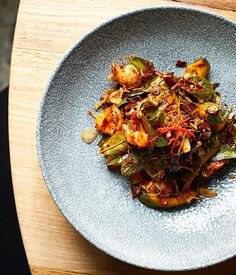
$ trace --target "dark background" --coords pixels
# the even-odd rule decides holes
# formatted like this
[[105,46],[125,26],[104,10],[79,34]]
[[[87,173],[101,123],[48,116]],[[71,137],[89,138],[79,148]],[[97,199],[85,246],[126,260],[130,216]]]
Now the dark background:
[[11,178],[11,174],[9,154],[8,137],[8,90],[7,88],[0,92],[0,275],[6,275],[10,274],[15,275],[21,275],[30,274],[21,238],[17,217],[15,207],[12,183]]
[[16,16],[18,8],[19,0],[0,0],[0,91],[1,91],[8,86],[9,76],[10,58],[11,54],[12,42],[13,39]]
[[30,274],[23,246],[19,228],[15,206],[11,176],[8,140],[8,92],[9,74],[11,50],[15,24],[19,0],[0,0],[0,275],[25,275]]

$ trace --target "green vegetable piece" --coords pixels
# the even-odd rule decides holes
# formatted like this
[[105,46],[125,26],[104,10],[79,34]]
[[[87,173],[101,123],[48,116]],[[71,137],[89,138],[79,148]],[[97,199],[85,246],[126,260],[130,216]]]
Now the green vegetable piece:
[[205,112],[212,114],[213,114],[217,113],[219,109],[219,105],[215,103],[211,102],[204,102],[203,104],[199,104],[197,109],[200,111]]
[[110,155],[109,157],[108,155],[106,162],[107,166],[112,167],[120,167],[124,158],[124,156],[122,155]]
[[100,150],[100,154],[101,153],[105,156],[120,154],[126,152],[128,149],[128,143],[125,136],[123,132],[118,132],[111,137],[109,139],[106,143],[104,143]]
[[162,76],[160,75],[156,75],[152,77],[151,77],[149,81],[147,82],[146,83],[145,88],[144,86],[144,91],[149,92],[150,92],[151,89],[158,86],[161,91],[165,91],[169,89],[169,87]]
[[139,201],[144,205],[151,208],[160,208],[163,206],[160,203],[160,201],[156,196],[150,195],[146,193],[144,194],[142,194],[138,196]]
[[214,144],[209,147],[205,156],[201,158],[200,159],[200,160],[195,163],[195,168],[193,173],[188,173],[186,177],[185,178],[184,188],[183,189],[185,192],[190,189],[191,185],[194,180],[199,174],[203,165],[217,154],[220,148],[216,145]]
[[144,59],[134,55],[128,58],[129,63],[136,67],[138,70],[143,72],[144,74],[147,71],[151,71],[155,68],[154,67],[153,63],[150,62]]
[[193,91],[188,91],[188,94],[190,94],[199,99],[201,99],[208,102],[210,101],[214,101],[215,103],[216,99],[218,93],[214,90],[206,88],[205,87],[203,91],[197,91],[191,90]]
[[122,106],[123,105],[124,105],[129,102],[129,101],[125,99],[121,99],[123,100],[117,105],[118,108]]
[[152,129],[151,125],[146,117],[146,116],[143,115],[142,111],[139,110],[137,113],[138,117],[142,122],[142,124],[144,128],[145,131],[150,134],[152,130]]
[[235,148],[231,148],[227,146],[223,145],[220,148],[219,152],[217,154],[213,159],[215,161],[217,161],[227,159],[232,159],[236,158],[236,150]]
[[137,155],[133,154],[129,154],[123,159],[121,169],[121,174],[124,176],[129,176],[133,175],[138,172],[142,170],[142,162],[140,158]]
[[183,77],[186,79],[190,79],[188,78],[199,76],[197,77],[203,78],[207,78],[209,74],[210,70],[210,65],[208,61],[204,58],[201,58],[190,64],[186,67],[184,72]]
[[165,119],[166,119],[167,115],[164,111],[159,117],[159,121],[161,125],[163,124]]
[[[150,135],[151,136],[155,136],[156,134],[156,130],[152,127],[151,126]],[[150,124],[152,124],[151,122]]]
[[210,81],[205,78],[201,78],[197,76],[198,77],[192,77],[191,79],[192,81],[197,83],[204,87],[209,89],[213,89],[213,85]]
[[149,161],[148,160],[144,161],[143,166],[143,168],[149,176],[153,178],[157,176],[158,176],[159,172],[162,171],[163,171],[163,163],[161,159],[159,158],[157,159],[156,159]]
[[153,125],[158,121],[162,124],[164,121],[166,117],[167,116],[165,112],[163,112],[163,108],[164,110],[166,106],[166,103],[161,103],[159,107],[158,105],[158,109],[156,109],[148,113],[149,118],[148,120],[151,125]]
[[105,143],[109,140],[110,136],[103,135],[101,139],[100,140],[97,145],[101,148]]
[[155,142],[153,142],[155,147],[164,147],[168,145],[168,143],[166,139],[165,140],[164,136],[159,136],[158,138],[153,141]]
[[217,125],[222,123],[222,121],[221,117],[220,117],[216,115],[209,114],[207,118],[209,122],[213,125]]
[[157,109],[153,111],[149,114],[150,118],[149,116],[149,121],[152,121],[157,120],[157,115],[158,117],[159,112],[161,112],[161,111]]
[[190,204],[193,200],[197,200],[199,199],[198,195],[198,191],[190,191],[183,193],[177,197],[163,198],[165,197],[161,198],[159,197],[154,194],[149,194],[147,193],[139,195],[138,198],[141,203],[148,207],[155,208],[169,208],[183,205]]
[[214,131],[217,132],[221,131],[224,127],[226,123],[227,119],[229,115],[229,111],[227,110],[221,110],[218,115],[216,115],[208,114],[207,118],[210,124],[211,124]]
[[219,115],[221,115],[219,116],[223,119],[227,119],[229,115],[230,111],[227,109],[223,109],[225,110],[221,110]]

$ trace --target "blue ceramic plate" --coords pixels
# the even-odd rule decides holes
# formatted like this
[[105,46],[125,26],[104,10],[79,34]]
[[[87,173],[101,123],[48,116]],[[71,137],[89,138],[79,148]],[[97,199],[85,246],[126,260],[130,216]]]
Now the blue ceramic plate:
[[[81,130],[93,127],[93,120],[87,115],[86,110],[91,110],[109,84],[107,78],[112,61],[117,60],[121,57],[135,53],[154,62],[157,68],[166,71],[178,71],[175,66],[176,60],[181,59],[189,63],[200,57],[206,57],[212,66],[210,79],[221,83],[220,90],[225,100],[235,105],[236,49],[236,26],[231,22],[214,14],[192,9],[172,7],[161,7],[140,10],[120,16],[103,24],[84,37],[67,53],[52,76],[41,104],[37,132],[37,145],[40,164],[48,188],[60,210],[77,231],[100,249],[117,258],[135,265],[158,270],[178,270],[193,269],[214,264],[234,256],[236,251],[236,181],[225,176],[215,177],[211,182],[212,188],[218,192],[218,197],[204,200],[189,207],[167,211],[150,209],[131,198],[128,180],[116,173],[109,171],[106,167],[104,159],[98,152],[97,141],[90,145],[81,141]],[[229,168],[231,175],[236,173],[235,168]]]

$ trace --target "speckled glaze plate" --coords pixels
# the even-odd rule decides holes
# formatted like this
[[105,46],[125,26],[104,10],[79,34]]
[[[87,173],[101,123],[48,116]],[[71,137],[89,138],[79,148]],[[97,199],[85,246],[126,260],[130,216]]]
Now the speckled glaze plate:
[[[179,270],[194,269],[214,264],[234,256],[236,252],[236,182],[225,175],[211,179],[212,188],[218,192],[218,197],[204,200],[188,207],[166,211],[149,209],[131,198],[129,184],[127,179],[107,169],[103,157],[98,152],[97,141],[89,145],[81,141],[81,130],[93,127],[93,120],[87,115],[86,110],[91,110],[109,84],[107,78],[112,61],[117,60],[121,57],[135,53],[154,62],[157,68],[167,71],[178,71],[175,66],[176,59],[180,59],[191,62],[200,57],[206,57],[212,66],[210,78],[213,81],[220,81],[221,85],[219,89],[226,101],[236,105],[235,88],[236,66],[236,28],[235,24],[219,16],[198,10],[173,7],[161,7],[134,11],[111,20],[99,26],[76,44],[63,58],[50,80],[40,107],[37,132],[37,147],[42,172],[51,195],[62,212],[75,229],[96,246],[114,257],[135,265],[158,270]],[[232,175],[236,172],[232,165],[228,172]]]

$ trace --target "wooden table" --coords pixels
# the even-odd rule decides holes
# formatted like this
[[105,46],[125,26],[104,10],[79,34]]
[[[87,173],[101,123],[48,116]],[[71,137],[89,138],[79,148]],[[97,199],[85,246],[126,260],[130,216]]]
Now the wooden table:
[[[49,77],[59,60],[67,49],[81,37],[95,26],[109,18],[136,8],[165,4],[172,5],[182,5],[188,3],[193,4],[197,2],[202,8],[210,10],[236,21],[236,0],[179,0],[173,1],[137,0],[133,1],[125,0],[115,0],[111,1],[101,0],[21,0],[18,15],[14,40],[11,69],[10,86],[9,120],[10,126],[10,150],[14,192],[21,231],[29,263],[33,274],[120,274],[164,274],[164,272],[157,272],[135,267],[115,259],[103,253],[92,245],[73,229],[59,211],[48,192],[40,170],[37,157],[35,135],[36,120],[40,101]],[[204,274],[220,274],[220,272],[236,271],[236,258],[223,263],[206,269]],[[186,274],[201,274],[203,271],[193,271]]]

